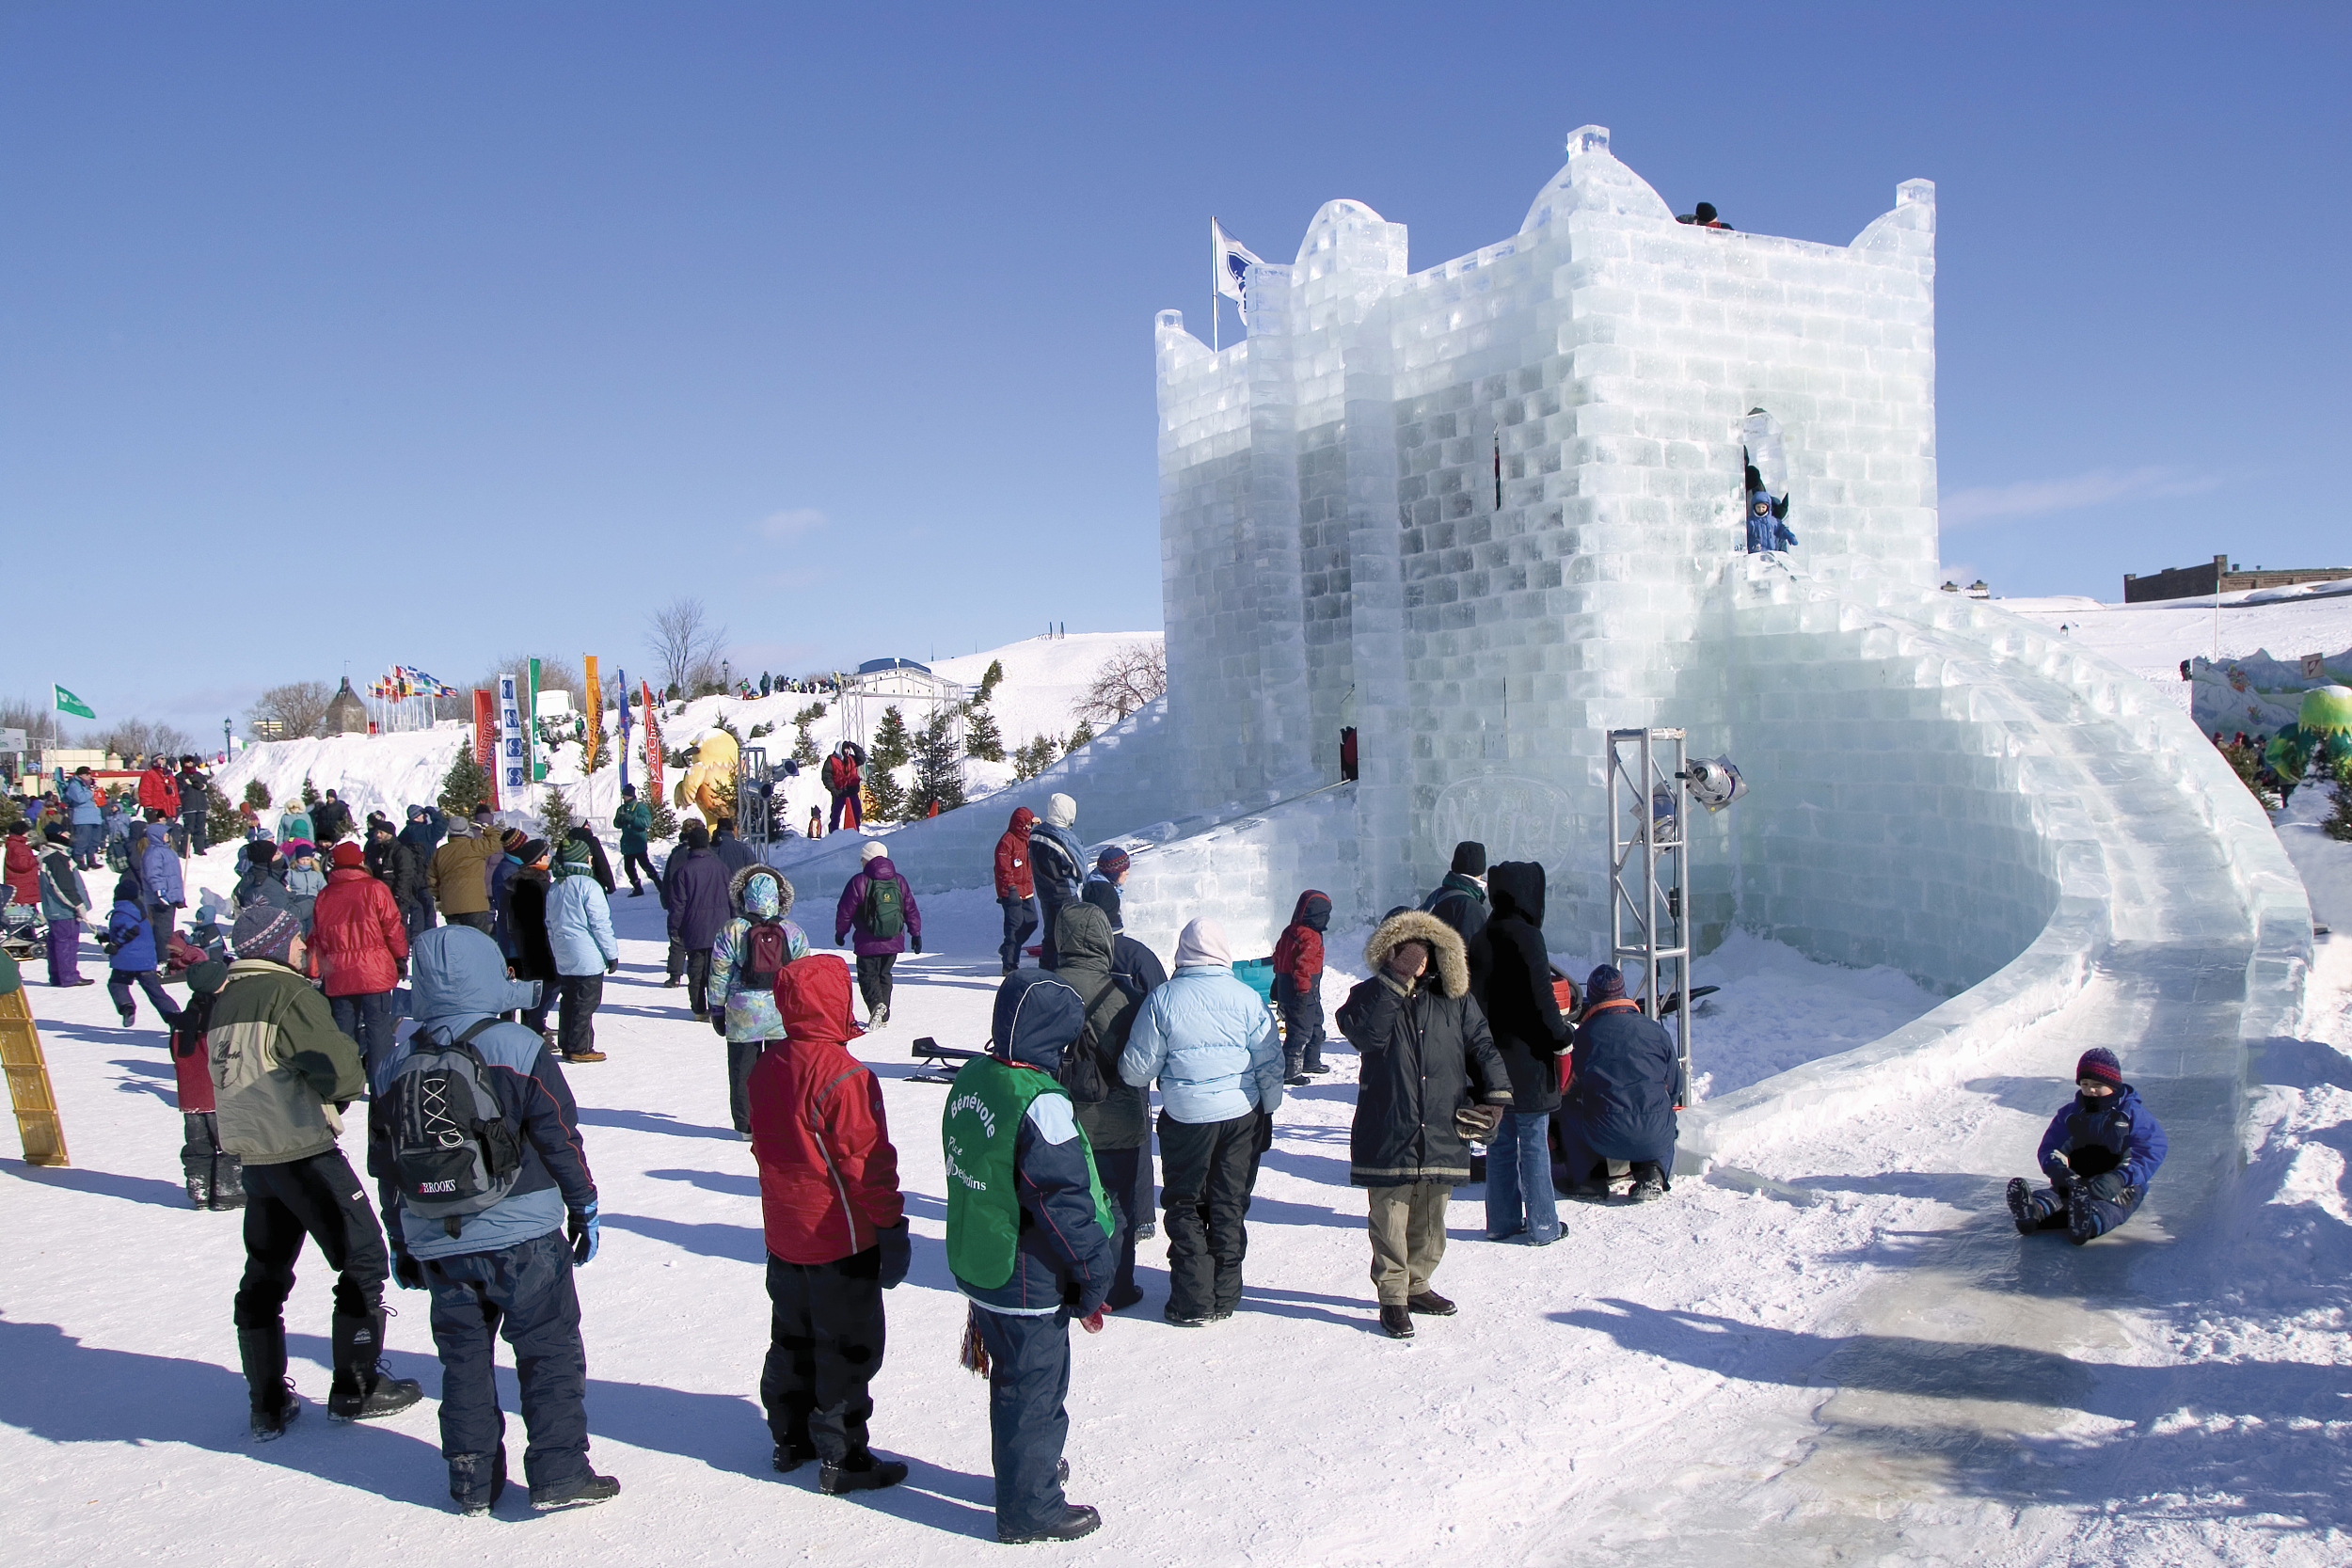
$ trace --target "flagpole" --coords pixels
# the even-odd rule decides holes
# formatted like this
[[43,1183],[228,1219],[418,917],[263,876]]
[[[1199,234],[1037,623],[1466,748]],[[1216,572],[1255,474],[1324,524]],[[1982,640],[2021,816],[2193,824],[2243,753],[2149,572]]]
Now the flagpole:
[[1213,242],[1215,231],[1217,228],[1216,221],[1213,216],[1212,295],[1210,307],[1212,318],[1213,337],[1213,353],[1221,352],[1220,327],[1221,323],[1217,306],[1220,277],[1218,270],[1222,263],[1218,253],[1222,246]]

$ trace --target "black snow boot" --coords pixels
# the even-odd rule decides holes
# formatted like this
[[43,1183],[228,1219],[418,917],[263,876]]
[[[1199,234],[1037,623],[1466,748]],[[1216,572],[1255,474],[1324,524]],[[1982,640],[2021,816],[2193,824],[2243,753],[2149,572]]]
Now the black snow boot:
[[242,1161],[238,1156],[222,1151],[214,1156],[210,1184],[210,1206],[214,1211],[224,1212],[242,1210],[246,1205],[246,1197],[242,1182]]
[[193,1208],[199,1210],[208,1210],[214,1207],[213,1182],[209,1173],[201,1174],[187,1172],[185,1176],[185,1185]]
[[1383,1305],[1378,1311],[1381,1329],[1391,1338],[1409,1339],[1415,1336],[1416,1330],[1408,1308],[1402,1305]]
[[2006,1191],[2006,1200],[2016,1228],[2021,1235],[2032,1234],[2038,1230],[2042,1216],[2033,1199],[2028,1180],[2015,1177],[2009,1181]]
[[771,1466],[776,1473],[788,1474],[798,1470],[803,1465],[818,1457],[816,1449],[807,1444],[774,1444],[771,1458]]
[[344,1422],[383,1418],[404,1411],[421,1400],[421,1385],[416,1380],[393,1378],[379,1360],[387,1314],[380,1308],[366,1317],[336,1313],[330,1321],[335,1370],[327,1402],[330,1418]]
[[249,1389],[249,1433],[256,1441],[275,1440],[298,1415],[302,1406],[285,1374],[286,1361],[283,1324],[238,1329],[241,1362]]
[[1029,1544],[1052,1541],[1068,1541],[1079,1539],[1095,1531],[1102,1524],[1100,1513],[1092,1506],[1068,1506],[1060,1520],[1035,1530],[1023,1532],[1009,1532],[1000,1528],[996,1538],[1003,1544]]
[[502,1445],[492,1454],[455,1454],[448,1459],[451,1496],[464,1517],[485,1516],[501,1497],[507,1482],[506,1460]]
[[531,1499],[533,1510],[545,1512],[598,1504],[617,1496],[622,1488],[616,1479],[590,1472],[579,1480],[545,1488],[533,1487]]
[[851,1491],[883,1489],[904,1480],[910,1471],[904,1462],[881,1460],[868,1452],[849,1457],[839,1465],[828,1462],[819,1466],[818,1488],[828,1495],[838,1495]]

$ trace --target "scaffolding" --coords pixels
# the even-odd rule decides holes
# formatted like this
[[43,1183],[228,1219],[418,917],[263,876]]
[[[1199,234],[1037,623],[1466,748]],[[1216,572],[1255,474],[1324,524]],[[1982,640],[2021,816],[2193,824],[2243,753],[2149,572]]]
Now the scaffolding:
[[773,805],[773,777],[764,746],[747,744],[739,747],[734,788],[736,829],[739,840],[764,854],[775,835]]
[[1687,767],[1685,732],[1680,728],[1613,729],[1608,737],[1607,807],[1610,824],[1611,952],[1621,973],[1638,963],[1642,974],[1638,990],[1629,978],[1629,994],[1649,1018],[1662,1022],[1671,1014],[1677,1055],[1676,1102],[1678,1109],[1691,1103],[1689,889],[1683,788]]

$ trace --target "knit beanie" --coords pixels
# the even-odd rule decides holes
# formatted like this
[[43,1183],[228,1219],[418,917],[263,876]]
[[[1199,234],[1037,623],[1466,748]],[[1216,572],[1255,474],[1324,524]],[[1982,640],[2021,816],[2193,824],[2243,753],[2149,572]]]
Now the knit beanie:
[[515,852],[517,859],[525,867],[534,865],[548,855],[548,847],[545,839],[528,838]]
[[1049,825],[1061,828],[1070,828],[1074,824],[1076,808],[1074,800],[1066,794],[1055,793],[1049,797],[1044,818]]
[[707,847],[708,843],[708,830],[700,820],[691,820],[680,831],[680,840],[685,847],[691,849]]
[[336,844],[330,852],[329,861],[332,867],[340,869],[363,867],[365,861],[365,852],[358,844],[346,841]]
[[278,858],[278,847],[267,838],[252,841],[246,847],[246,853],[248,865],[265,867]]
[[1589,974],[1585,990],[1585,998],[1588,1005],[1613,1000],[1622,1000],[1626,995],[1623,975],[1614,966],[1604,964],[1595,968]]
[[868,840],[861,845],[859,852],[862,865],[887,855],[886,846],[879,840]]
[[1106,879],[1115,879],[1128,870],[1131,863],[1129,853],[1116,846],[1104,849],[1098,858],[1097,868]]
[[2082,1054],[2078,1061],[2074,1077],[2078,1081],[2089,1078],[2101,1080],[2119,1088],[2124,1084],[2119,1059],[2114,1053],[2105,1048],[2092,1048]]
[[255,903],[241,912],[232,926],[231,947],[238,958],[267,958],[286,961],[292,942],[299,931],[299,923],[293,914],[267,903]]
[[1481,843],[1473,841],[1462,841],[1456,845],[1452,857],[1451,872],[1473,877],[1486,875],[1487,867],[1486,847]]
[[1181,932],[1176,956],[1176,967],[1180,969],[1197,965],[1231,965],[1230,946],[1220,925],[1213,919],[1201,917],[1189,922]]

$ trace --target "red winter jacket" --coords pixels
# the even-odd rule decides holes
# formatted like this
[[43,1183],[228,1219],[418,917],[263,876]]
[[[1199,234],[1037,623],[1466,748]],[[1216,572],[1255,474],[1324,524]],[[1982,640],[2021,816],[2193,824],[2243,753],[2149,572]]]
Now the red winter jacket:
[[11,833],[7,836],[5,855],[5,883],[12,891],[15,903],[38,907],[40,900],[39,882],[39,859],[25,833]]
[[363,868],[344,867],[329,872],[326,888],[316,896],[308,947],[310,971],[322,980],[328,997],[390,991],[398,981],[396,960],[407,958],[409,950],[403,916],[388,886]]
[[137,803],[142,810],[158,809],[168,817],[177,817],[180,811],[180,794],[172,773],[151,766],[141,775],[136,791]]
[[1311,888],[1301,895],[1291,921],[1279,939],[1273,957],[1276,974],[1290,976],[1298,992],[1311,995],[1318,986],[1324,969],[1325,952],[1323,929],[1327,923],[1331,907],[1328,896]]
[[1029,841],[1035,816],[1028,807],[1018,807],[1011,814],[1009,829],[999,839],[994,855],[994,880],[997,897],[1027,898],[1034,895],[1033,873],[1029,858]]
[[862,780],[861,770],[855,761],[845,755],[836,753],[828,756],[822,768],[820,776],[829,793],[834,796],[852,794],[859,789]]
[[788,1263],[816,1264],[845,1259],[877,1245],[877,1231],[901,1223],[903,1205],[878,1080],[846,1050],[846,1042],[864,1032],[851,1021],[850,970],[834,954],[818,952],[793,961],[779,972],[773,990],[787,1037],[767,1046],[752,1072],[749,1088],[753,1150],[758,1170],[768,1252]]

